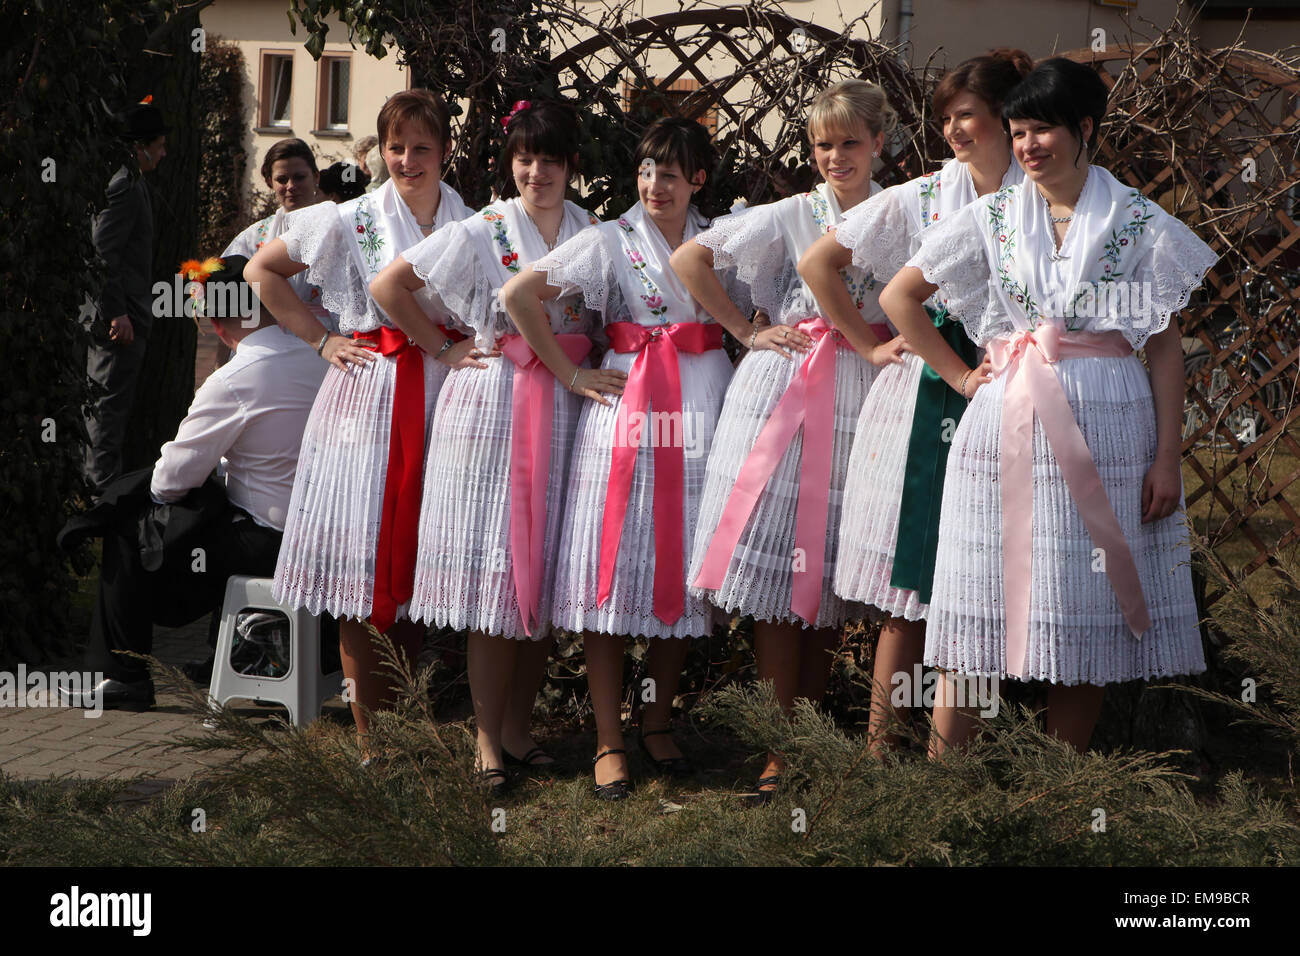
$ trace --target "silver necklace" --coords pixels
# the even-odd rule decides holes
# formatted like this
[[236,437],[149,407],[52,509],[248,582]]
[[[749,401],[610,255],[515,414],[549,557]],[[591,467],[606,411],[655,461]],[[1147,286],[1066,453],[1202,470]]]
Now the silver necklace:
[[[1073,218],[1073,211],[1070,215],[1062,217],[1056,217],[1051,215],[1051,205],[1046,196],[1040,192],[1040,195],[1045,205],[1051,224],[1062,224],[1071,222]],[[1086,171],[1084,183],[1081,187],[1079,195],[1074,202],[1076,206],[1081,198],[1083,190],[1086,186],[1087,180],[1089,175]]]
[[557,228],[555,240],[548,240],[538,224],[528,211],[526,207],[524,207],[525,214],[530,220],[539,235],[547,247],[548,252],[554,250],[558,242],[560,228]]

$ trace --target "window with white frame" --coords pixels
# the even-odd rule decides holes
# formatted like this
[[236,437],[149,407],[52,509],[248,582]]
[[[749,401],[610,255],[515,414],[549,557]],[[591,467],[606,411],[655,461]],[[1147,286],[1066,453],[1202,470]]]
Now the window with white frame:
[[273,52],[265,52],[262,58],[262,79],[259,99],[261,104],[260,126],[268,127],[291,127],[291,118],[293,57],[291,53]]
[[350,66],[350,55],[324,55],[320,61],[320,79],[318,101],[318,129],[342,131],[349,128]]

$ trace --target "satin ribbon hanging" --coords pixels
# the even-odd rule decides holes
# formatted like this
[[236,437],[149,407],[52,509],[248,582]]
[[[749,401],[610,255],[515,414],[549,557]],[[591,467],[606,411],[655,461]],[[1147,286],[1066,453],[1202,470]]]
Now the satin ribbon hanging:
[[[405,333],[382,325],[378,329],[352,334],[355,341],[396,361],[388,457],[377,546],[370,623],[382,634],[395,622],[398,607],[412,597],[418,535],[425,430],[423,353]],[[445,335],[457,342],[464,338],[460,333],[440,326]]]
[[1128,625],[1138,639],[1152,625],[1132,554],[1104,488],[1095,463],[1053,366],[1058,360],[1088,357],[1124,357],[1133,351],[1121,332],[1093,333],[1066,332],[1056,325],[1049,324],[992,340],[987,346],[995,376],[1006,376],[1000,435],[1000,468],[1007,673],[1022,677],[1026,665],[1032,573],[1033,483],[1033,424],[1036,415],[1094,545],[1102,551],[1107,576]]
[[[758,500],[801,426],[803,433],[796,518],[795,548],[791,611],[815,626],[821,603],[833,445],[837,349],[848,347],[843,337],[820,316],[800,321],[795,327],[809,335],[815,342],[759,433],[736,478],[693,586],[706,589],[720,589],[733,555]],[[887,326],[871,325],[871,331],[883,342],[893,338]],[[806,427],[816,415],[823,416],[814,428]]]
[[[555,378],[519,334],[506,334],[500,340],[500,351],[516,366],[513,374],[510,467],[510,546],[516,596],[525,632],[529,637],[540,623],[540,596],[543,575],[547,488],[549,484]],[[577,365],[590,352],[591,342],[587,336],[578,334],[557,334],[556,339],[566,355]]]
[[680,425],[682,441],[654,442],[654,490],[653,513],[655,541],[654,613],[663,623],[673,624],[684,612],[683,503],[685,425],[682,415],[678,351],[699,354],[722,347],[722,327],[689,322],[649,328],[629,321],[606,325],[613,350],[622,353],[639,352],[631,368],[617,412],[606,502],[602,522],[597,602],[600,607],[609,599],[639,445],[629,441],[628,414],[639,413],[644,423],[653,398],[656,415],[666,415],[669,426]]

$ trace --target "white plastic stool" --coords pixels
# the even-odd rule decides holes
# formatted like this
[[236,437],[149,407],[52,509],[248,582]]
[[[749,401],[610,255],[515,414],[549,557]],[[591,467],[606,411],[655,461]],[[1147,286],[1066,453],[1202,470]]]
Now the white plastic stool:
[[[327,676],[320,673],[320,619],[304,610],[281,607],[272,596],[272,579],[236,575],[229,578],[226,587],[209,692],[209,705],[215,709],[236,698],[272,701],[288,708],[290,724],[301,728],[320,716],[322,704],[338,693],[342,678],[341,670]],[[284,614],[290,622],[290,660],[287,674],[277,678],[251,676],[239,673],[231,666],[230,657],[233,648],[237,615],[248,609],[271,610]]]

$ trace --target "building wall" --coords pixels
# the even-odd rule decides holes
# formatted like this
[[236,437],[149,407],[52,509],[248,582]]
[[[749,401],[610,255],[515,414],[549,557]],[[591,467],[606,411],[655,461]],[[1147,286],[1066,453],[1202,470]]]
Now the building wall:
[[[341,25],[333,21],[330,35],[341,38],[325,44],[325,53],[350,54],[351,70],[349,129],[342,134],[316,132],[320,65],[303,49],[304,35],[290,33],[286,0],[218,0],[201,13],[204,29],[239,45],[246,60],[245,100],[248,129],[246,144],[250,157],[247,193],[265,189],[258,172],[265,151],[278,139],[295,135],[311,144],[323,165],[342,159],[351,160],[355,141],[374,132],[374,118],[388,95],[410,86],[409,71],[397,66],[396,49],[380,61],[352,48]],[[1094,29],[1103,29],[1108,45],[1140,40],[1153,29],[1141,20],[1168,25],[1178,7],[1178,0],[1138,0],[1132,16],[1136,26],[1131,32],[1120,9],[1102,6],[1095,0],[910,0],[911,17],[902,16],[905,0],[788,0],[780,5],[789,16],[835,29],[842,28],[845,17],[865,16],[852,33],[896,43],[906,33],[913,64],[945,68],[998,46],[1019,46],[1035,58],[1090,47]],[[1241,19],[1203,19],[1193,26],[1205,46],[1216,47],[1232,43],[1241,32],[1247,46],[1270,52],[1300,43],[1300,18],[1259,13],[1243,32]],[[256,128],[262,85],[262,54],[271,49],[293,55],[291,127],[266,131]],[[634,16],[647,17],[676,12],[683,8],[679,0],[642,0],[630,9]],[[666,75],[677,63],[670,55],[651,52],[648,66],[654,75]],[[606,7],[603,0],[572,0],[590,20],[599,21]],[[704,0],[698,7],[720,7],[729,3]],[[707,59],[699,64],[706,77],[711,74]],[[768,117],[763,128],[778,120]]]
[[[1179,8],[1178,0],[1138,0],[1128,12],[1130,24],[1125,24],[1125,10],[1090,0],[911,0],[912,17],[902,16],[903,0],[883,0],[883,39],[897,41],[904,21],[909,23],[912,63],[922,65],[934,54],[933,65],[944,69],[996,47],[1019,47],[1036,59],[1092,47],[1094,29],[1103,29],[1107,44],[1138,43],[1153,37],[1172,21]],[[1300,44],[1300,19],[1260,12],[1246,26],[1243,38],[1246,45],[1265,52]],[[1207,48],[1231,44],[1242,30],[1243,18],[1215,19],[1203,18],[1194,22],[1192,31]],[[1189,20],[1186,3],[1181,11],[1184,22]]]
[[[287,0],[218,0],[200,13],[204,30],[239,46],[244,56],[246,71],[244,94],[247,128],[245,146],[250,156],[246,196],[251,201],[256,191],[267,192],[259,171],[266,150],[280,138],[299,137],[312,146],[321,168],[340,160],[352,161],[355,141],[375,133],[375,117],[389,95],[409,87],[409,70],[398,66],[395,48],[383,59],[372,58],[346,41],[346,30],[331,18],[330,36],[344,38],[325,43],[324,52],[350,55],[349,127],[345,132],[317,130],[321,65],[303,47],[306,36],[300,27],[297,36],[290,32]],[[263,66],[262,54],[269,50],[293,55],[290,126],[262,131],[258,126]]]

